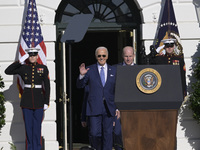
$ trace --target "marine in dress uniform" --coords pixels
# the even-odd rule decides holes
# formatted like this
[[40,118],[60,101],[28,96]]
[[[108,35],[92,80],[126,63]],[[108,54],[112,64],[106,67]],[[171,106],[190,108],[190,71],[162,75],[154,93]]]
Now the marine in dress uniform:
[[186,72],[185,64],[183,56],[183,54],[179,55],[176,55],[174,51],[175,45],[175,43],[176,39],[169,38],[171,39],[166,39],[161,41],[164,43],[164,48],[166,52],[164,55],[157,55],[153,60],[152,58],[151,64],[163,64],[174,65],[178,65],[180,66],[181,76],[182,83],[183,89],[183,93],[185,97],[187,95],[186,84],[186,80],[185,76]]
[[[26,150],[41,150],[42,146],[41,135],[41,125],[43,118],[44,112],[48,107],[49,103],[50,89],[49,73],[48,69],[45,65],[39,64],[37,62],[38,54],[38,50],[40,49],[31,48],[30,49],[26,49],[26,50],[28,54],[26,54],[17,62],[12,63],[5,71],[6,74],[11,75],[16,75],[16,74],[20,75],[22,79],[24,82],[24,88],[23,93],[21,99],[20,105],[22,109],[25,126],[26,134]],[[28,62],[27,64],[23,64],[24,61],[28,58]],[[45,88],[45,93],[44,91]]]

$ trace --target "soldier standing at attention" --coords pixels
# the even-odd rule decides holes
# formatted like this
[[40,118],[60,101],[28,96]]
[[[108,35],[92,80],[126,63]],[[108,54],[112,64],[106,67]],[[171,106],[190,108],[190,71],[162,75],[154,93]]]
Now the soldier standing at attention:
[[[26,139],[26,150],[41,150],[42,146],[41,141],[41,124],[43,119],[44,111],[48,108],[49,102],[50,92],[50,88],[49,73],[48,69],[45,65],[39,64],[37,63],[38,53],[39,49],[33,48],[28,48],[30,49],[26,49],[26,54],[17,62],[13,63],[9,66],[7,68],[4,72],[8,75],[13,75],[17,74],[21,76],[21,77],[24,82],[24,88],[23,93],[21,99],[20,105],[22,109],[25,127]],[[23,63],[28,57],[28,62],[27,64],[23,64]],[[45,92],[43,92],[42,84],[44,86]]]

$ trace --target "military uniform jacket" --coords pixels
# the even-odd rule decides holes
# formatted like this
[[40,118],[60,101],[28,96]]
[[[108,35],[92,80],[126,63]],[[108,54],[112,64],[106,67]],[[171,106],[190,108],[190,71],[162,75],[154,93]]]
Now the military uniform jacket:
[[181,78],[183,89],[183,93],[185,97],[186,95],[186,80],[185,76],[186,72],[185,73],[186,67],[185,69],[185,64],[183,56],[177,56],[173,54],[172,55],[166,54],[165,55],[157,56],[152,60],[151,64],[164,64],[168,65],[166,64],[173,65],[178,65],[180,66]]
[[[25,85],[32,85],[29,88],[25,87],[22,94],[20,106],[24,108],[35,109],[43,108],[45,103],[46,104],[49,105],[50,87],[50,83],[48,75],[49,73],[48,69],[45,65],[37,64],[39,63],[31,64],[22,64],[18,62],[16,62],[7,67],[6,71],[5,69],[5,73],[9,75],[13,75],[17,74],[21,76],[22,80],[23,80]],[[44,86],[44,90],[43,88],[35,88],[36,86],[34,85],[42,85]],[[45,88],[45,93],[44,91]]]

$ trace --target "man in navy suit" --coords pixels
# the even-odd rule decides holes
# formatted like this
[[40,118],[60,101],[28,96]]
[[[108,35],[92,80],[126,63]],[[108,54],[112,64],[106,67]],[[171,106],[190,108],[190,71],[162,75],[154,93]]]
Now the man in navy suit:
[[95,52],[96,60],[97,58],[97,63],[90,66],[86,68],[84,63],[80,65],[79,70],[80,68],[80,75],[77,81],[77,87],[80,88],[84,88],[87,84],[89,88],[89,90],[86,107],[86,114],[88,117],[90,123],[90,127],[91,145],[93,147],[97,150],[112,150],[113,138],[112,139],[113,125],[114,118],[115,114],[118,118],[119,116],[119,112],[116,108],[114,101],[115,85],[116,71],[116,67],[113,67],[107,64],[106,62],[108,58],[108,51],[106,47],[98,47]]

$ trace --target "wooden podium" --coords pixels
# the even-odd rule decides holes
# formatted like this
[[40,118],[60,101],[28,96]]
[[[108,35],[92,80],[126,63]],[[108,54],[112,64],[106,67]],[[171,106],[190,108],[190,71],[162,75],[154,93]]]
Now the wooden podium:
[[[183,98],[183,92],[181,82],[180,70],[179,66],[159,65],[143,65],[141,66],[118,66],[117,73],[116,86],[115,93],[115,102],[117,106],[121,113],[121,120],[123,143],[123,147],[127,150],[176,150],[176,134],[177,118],[178,110],[182,104]],[[155,79],[155,84],[157,75],[160,75],[161,83],[159,88],[155,92],[152,86],[149,91],[147,87],[142,87],[147,91],[141,91],[140,87],[138,87],[138,80],[142,80],[139,82],[147,82],[143,78],[151,76]],[[156,76],[155,76],[155,70],[157,71]],[[149,81],[153,82],[153,79]]]

